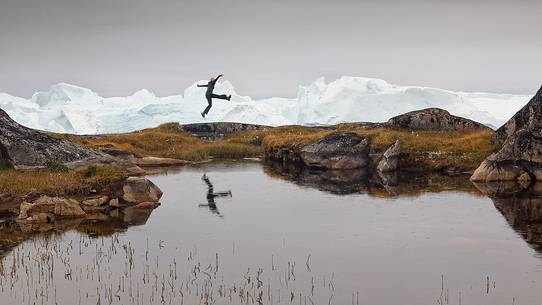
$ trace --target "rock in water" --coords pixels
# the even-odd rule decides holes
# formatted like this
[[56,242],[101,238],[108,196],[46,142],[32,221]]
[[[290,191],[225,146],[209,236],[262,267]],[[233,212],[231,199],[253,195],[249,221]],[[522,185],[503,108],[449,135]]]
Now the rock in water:
[[131,203],[154,202],[158,202],[162,195],[162,191],[153,183],[149,180],[145,178],[137,177],[129,177],[126,181],[123,190],[123,199],[127,202]]
[[23,202],[20,207],[19,219],[24,219],[28,217],[33,217],[36,215],[43,213],[48,214],[52,214],[63,217],[78,217],[83,216],[86,214],[80,206],[79,202],[73,199],[64,198],[60,197],[51,197],[44,195],[35,200],[33,203]]
[[89,206],[99,207],[100,206],[104,205],[109,202],[109,197],[107,196],[97,196],[99,197],[88,198],[84,200],[83,200],[82,204]]
[[367,166],[369,159],[368,153],[369,151],[369,140],[354,133],[334,133],[323,138],[312,144],[303,147],[300,152],[301,159],[306,166],[314,168],[337,169],[349,169],[362,168]]
[[377,169],[378,171],[383,173],[386,172],[396,171],[397,170],[400,152],[400,145],[399,140],[396,140],[395,143],[386,150],[378,164]]
[[387,125],[393,127],[414,130],[448,131],[479,130],[490,130],[490,128],[480,123],[464,118],[452,115],[448,111],[438,108],[429,108],[421,110],[409,112],[392,118],[388,120]]
[[19,166],[44,166],[50,162],[64,163],[102,156],[101,154],[89,149],[84,148],[66,140],[50,137],[46,133],[25,127],[17,123],[10,118],[5,111],[0,109],[0,165]]
[[527,174],[533,180],[542,181],[542,87],[538,92],[529,102],[526,106],[519,111],[502,127],[497,132],[496,139],[498,143],[503,137],[506,137],[500,150],[490,156],[476,169],[471,178],[472,181],[499,181],[516,180],[521,176],[524,181]]

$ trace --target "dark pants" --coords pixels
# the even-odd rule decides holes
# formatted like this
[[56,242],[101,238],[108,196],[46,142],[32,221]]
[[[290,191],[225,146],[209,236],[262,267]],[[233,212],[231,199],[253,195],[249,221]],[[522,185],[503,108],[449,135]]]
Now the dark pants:
[[208,102],[208,105],[203,112],[204,115],[208,115],[207,114],[210,110],[212,106],[212,98],[227,100],[228,100],[228,96],[224,94],[222,95],[211,94],[210,96],[208,95],[206,95],[206,98]]

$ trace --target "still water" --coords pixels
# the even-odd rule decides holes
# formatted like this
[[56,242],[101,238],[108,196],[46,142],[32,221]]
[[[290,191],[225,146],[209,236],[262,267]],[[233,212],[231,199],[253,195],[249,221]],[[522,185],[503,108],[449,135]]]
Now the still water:
[[0,304],[332,304],[380,304],[384,305],[427,304],[542,304],[542,255],[536,249],[538,211],[527,204],[528,211],[522,211],[522,204],[497,202],[483,195],[463,178],[457,184],[425,187],[399,180],[400,187],[392,192],[364,187],[357,191],[338,192],[318,186],[318,179],[299,179],[256,162],[232,163],[215,163],[167,171],[150,177],[164,192],[162,206],[150,213],[132,212],[121,216],[123,222],[108,226],[85,223],[66,224],[43,233],[28,234],[15,223],[5,222],[0,231],[6,249],[0,267]]

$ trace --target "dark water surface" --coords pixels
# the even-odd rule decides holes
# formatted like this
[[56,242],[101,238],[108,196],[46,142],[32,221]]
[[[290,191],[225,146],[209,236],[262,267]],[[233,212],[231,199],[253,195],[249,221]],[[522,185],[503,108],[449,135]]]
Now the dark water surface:
[[146,215],[124,215],[127,227],[116,229],[77,225],[73,229],[22,237],[21,229],[5,225],[1,236],[21,236],[11,250],[2,258],[0,304],[318,304],[371,304],[375,305],[436,304],[542,304],[542,255],[525,239],[533,240],[532,224],[524,224],[540,212],[532,210],[523,216],[516,206],[498,208],[509,214],[506,219],[492,201],[465,183],[426,191],[403,185],[392,198],[385,191],[373,190],[340,195],[316,189],[314,179],[308,185],[254,162],[209,164],[196,167],[187,167],[150,177],[164,192],[161,207]]

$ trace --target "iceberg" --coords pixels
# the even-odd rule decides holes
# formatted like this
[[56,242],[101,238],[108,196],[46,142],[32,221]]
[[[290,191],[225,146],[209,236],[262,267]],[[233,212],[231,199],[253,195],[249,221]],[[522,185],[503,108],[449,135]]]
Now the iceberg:
[[227,81],[219,82],[214,91],[220,94],[232,94],[231,101],[215,100],[211,111],[205,119],[200,114],[207,104],[205,97],[205,88],[199,88],[195,85],[206,81],[197,82],[185,89],[182,94],[164,97],[159,97],[147,90],[140,90],[128,97],[103,97],[89,89],[65,83],[61,83],[51,86],[47,91],[35,93],[29,100],[0,92],[0,108],[4,110],[17,122],[28,127],[53,132],[83,134],[113,133],[126,132],[153,127],[166,122],[179,122],[183,124],[215,121],[257,124],[274,126],[287,125],[328,125],[349,122],[383,122],[394,116],[411,111],[432,107],[442,108],[455,115],[471,119],[495,128],[502,125],[530,100],[531,95],[457,92],[437,88],[394,85],[380,79],[344,76],[327,84],[323,77],[306,86],[300,86],[296,98],[283,98],[277,97],[255,100],[250,97],[237,94],[233,85]]

